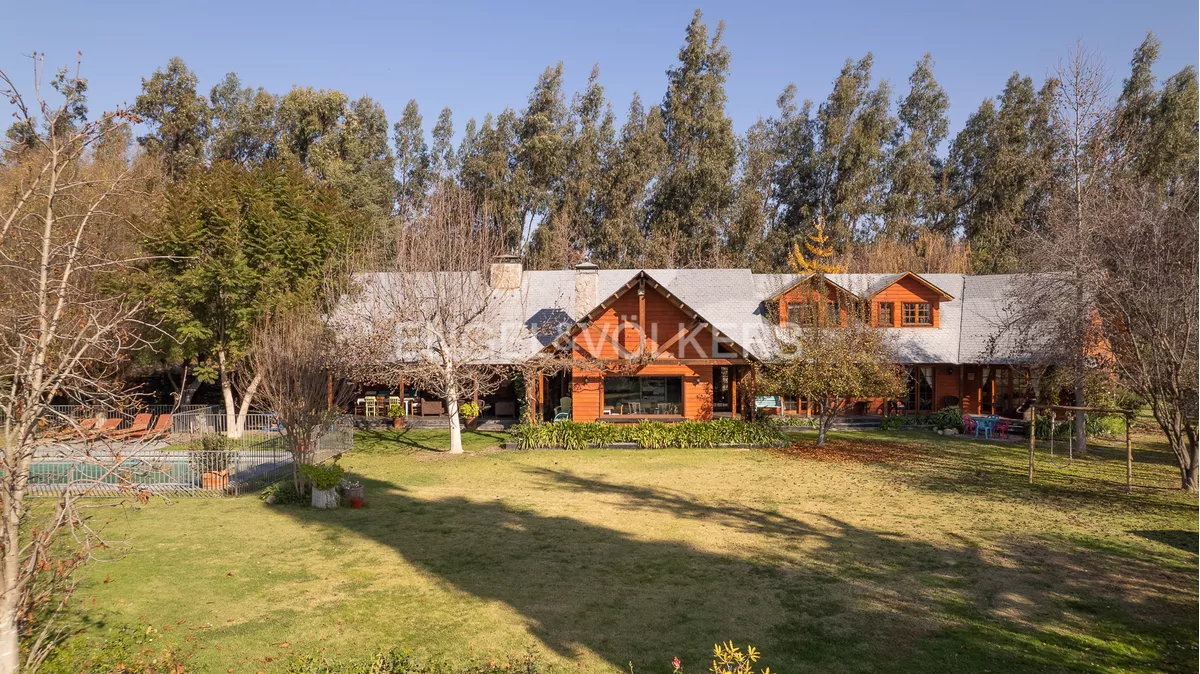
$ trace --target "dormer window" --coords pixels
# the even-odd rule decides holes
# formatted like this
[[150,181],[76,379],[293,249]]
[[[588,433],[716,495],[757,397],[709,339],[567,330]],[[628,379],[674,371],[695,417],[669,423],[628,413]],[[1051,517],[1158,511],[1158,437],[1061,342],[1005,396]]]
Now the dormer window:
[[905,302],[903,305],[903,325],[908,326],[932,326],[932,313],[930,303],[924,302]]
[[894,302],[880,302],[878,305],[878,327],[895,327]]

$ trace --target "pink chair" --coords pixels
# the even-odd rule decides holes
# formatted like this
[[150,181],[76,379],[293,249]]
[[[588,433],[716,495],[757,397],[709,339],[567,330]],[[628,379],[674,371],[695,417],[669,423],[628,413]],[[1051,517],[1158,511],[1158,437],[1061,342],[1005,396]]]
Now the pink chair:
[[1007,436],[1009,429],[1009,420],[1003,418],[997,421],[993,429],[993,433],[1002,439],[1008,440]]
[[974,433],[976,429],[976,421],[968,414],[964,413],[962,419],[963,417],[964,430],[964,434]]

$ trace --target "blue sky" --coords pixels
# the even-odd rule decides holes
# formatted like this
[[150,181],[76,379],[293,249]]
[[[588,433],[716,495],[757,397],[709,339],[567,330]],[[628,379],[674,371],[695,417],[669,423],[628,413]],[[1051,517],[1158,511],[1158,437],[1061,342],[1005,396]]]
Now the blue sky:
[[93,112],[133,100],[143,78],[177,54],[199,75],[204,93],[228,71],[237,71],[245,83],[282,93],[295,84],[339,89],[352,96],[368,93],[384,105],[390,121],[396,121],[408,98],[418,99],[428,131],[442,106],[453,108],[457,132],[469,117],[513,107],[519,110],[544,66],[563,60],[568,92],[583,87],[593,63],[600,63],[602,84],[620,117],[636,89],[646,103],[661,101],[667,68],[672,66],[693,10],[699,5],[711,27],[723,18],[732,59],[727,109],[739,132],[760,116],[774,113],[776,97],[788,82],[796,83],[801,98],[824,99],[844,59],[874,52],[877,77],[888,79],[900,94],[915,63],[926,50],[936,58],[936,76],[950,95],[953,134],[985,97],[997,95],[1014,69],[1040,81],[1079,38],[1099,53],[1113,72],[1114,92],[1128,71],[1128,59],[1149,29],[1164,43],[1156,73],[1161,79],[1198,60],[1198,13],[1196,0],[1103,1],[901,2],[646,2],[406,3],[382,1],[272,2],[213,0],[204,3],[123,1],[113,3],[0,0],[0,24],[5,24],[0,49],[0,68],[28,83],[28,53],[43,50],[53,65],[73,63],[76,50],[82,50]]

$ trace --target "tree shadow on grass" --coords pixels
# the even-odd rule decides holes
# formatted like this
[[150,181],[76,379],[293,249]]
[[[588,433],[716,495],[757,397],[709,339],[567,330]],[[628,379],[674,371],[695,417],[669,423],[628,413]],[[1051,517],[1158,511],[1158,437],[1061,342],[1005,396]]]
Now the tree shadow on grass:
[[[448,432],[443,436],[436,431],[432,432],[428,429],[406,429],[374,429],[357,431],[355,438],[356,450],[365,454],[406,454],[418,452],[429,452],[444,453],[448,451]],[[472,443],[472,438],[480,438],[489,440],[497,446],[508,438],[504,432],[478,431],[463,431],[464,446]]]
[[[581,495],[589,491],[628,500],[629,506],[769,535],[780,553],[763,555],[742,550],[704,551],[682,541],[648,540],[574,519],[515,508],[501,501],[477,502],[463,497],[417,498],[391,483],[365,479],[370,508],[360,511],[283,508],[289,515],[384,544],[401,554],[408,563],[475,597],[503,603],[522,615],[530,632],[554,653],[570,658],[589,650],[619,670],[632,661],[638,672],[669,672],[669,659],[677,655],[693,670],[701,668],[713,643],[724,640],[753,644],[765,653],[764,663],[781,672],[1094,671],[1097,666],[1125,669],[1149,666],[1186,669],[1193,652],[1166,652],[1168,643],[1194,643],[1194,596],[1183,596],[1150,562],[1054,549],[1039,541],[1010,542],[1000,551],[984,551],[969,544],[944,546],[856,527],[829,517],[814,517],[812,523],[750,508],[696,503],[685,494],[619,486],[551,471],[538,474],[549,483]],[[1121,590],[1126,575],[1138,578],[1138,587]]]
[[1194,555],[1200,554],[1200,543],[1197,532],[1181,530],[1131,530],[1130,533],[1140,537],[1167,545]]

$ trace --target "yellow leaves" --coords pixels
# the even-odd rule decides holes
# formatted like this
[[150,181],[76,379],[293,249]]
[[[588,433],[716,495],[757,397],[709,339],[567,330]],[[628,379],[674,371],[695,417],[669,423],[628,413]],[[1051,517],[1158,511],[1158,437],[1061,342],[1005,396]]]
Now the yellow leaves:
[[816,232],[808,234],[803,244],[811,257],[805,255],[798,243],[794,243],[788,257],[792,270],[797,273],[842,273],[846,271],[844,265],[831,263],[836,253],[830,242],[822,220],[818,219],[814,227]]
[[[760,652],[752,645],[748,645],[745,653],[730,641],[728,642],[715,644],[713,650],[713,659],[710,669],[710,674],[754,674],[753,664],[757,662],[761,656]],[[761,674],[770,674],[769,668],[762,670]]]

